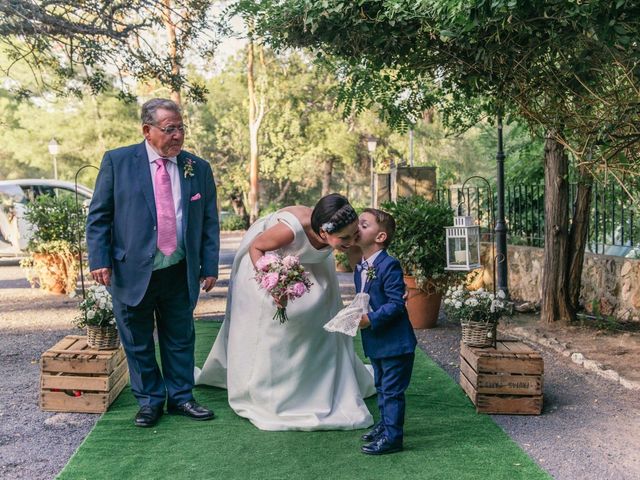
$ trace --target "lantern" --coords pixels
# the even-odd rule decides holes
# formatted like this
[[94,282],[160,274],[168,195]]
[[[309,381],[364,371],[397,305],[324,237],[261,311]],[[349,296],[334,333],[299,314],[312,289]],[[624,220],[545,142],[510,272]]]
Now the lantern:
[[480,254],[480,227],[474,224],[472,216],[454,216],[454,226],[445,227],[446,233],[446,247],[447,263],[446,270],[457,271],[470,271],[481,267]]

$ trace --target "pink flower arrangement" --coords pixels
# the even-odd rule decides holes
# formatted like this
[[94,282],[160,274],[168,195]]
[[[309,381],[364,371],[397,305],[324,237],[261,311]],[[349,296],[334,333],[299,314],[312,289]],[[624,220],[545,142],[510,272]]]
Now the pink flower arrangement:
[[292,256],[287,256],[283,258],[274,254],[266,254],[257,260],[255,270],[256,274],[255,278],[261,288],[265,289],[275,300],[277,307],[276,312],[273,318],[279,320],[280,324],[287,322],[286,307],[286,302],[300,297],[310,290],[312,284],[308,277],[308,274],[300,263],[298,257]]

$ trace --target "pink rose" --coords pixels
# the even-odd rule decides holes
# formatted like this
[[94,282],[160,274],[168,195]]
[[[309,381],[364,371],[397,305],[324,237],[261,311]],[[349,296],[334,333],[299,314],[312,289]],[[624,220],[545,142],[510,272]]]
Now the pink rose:
[[282,262],[283,266],[287,269],[290,269],[294,267],[299,265],[299,258],[295,256],[289,255],[283,258]]
[[302,282],[298,282],[291,286],[291,292],[294,297],[300,297],[304,294],[306,290],[306,285]]
[[261,283],[262,288],[267,289],[265,290],[270,291],[278,284],[279,278],[278,273],[273,272],[267,274],[262,278]]
[[279,259],[276,255],[270,254],[266,254],[258,259],[256,263],[256,269],[263,271],[268,271],[270,266],[274,263],[278,263]]

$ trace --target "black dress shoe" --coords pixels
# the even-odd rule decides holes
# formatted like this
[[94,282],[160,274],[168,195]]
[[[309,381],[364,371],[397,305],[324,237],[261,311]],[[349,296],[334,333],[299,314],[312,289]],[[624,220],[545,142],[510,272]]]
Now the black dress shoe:
[[385,431],[383,422],[378,422],[371,430],[361,436],[361,441],[371,442],[376,441]]
[[395,453],[403,450],[402,441],[392,442],[384,435],[377,440],[361,447],[361,451],[366,454],[373,455],[381,455]]
[[195,420],[210,420],[215,417],[214,412],[198,404],[195,400],[192,400],[179,405],[168,406],[168,413],[174,415],[181,415],[186,416]]
[[134,421],[134,425],[138,427],[146,427],[146,428],[155,426],[160,418],[163,414],[163,406],[155,406],[157,407],[147,405],[140,408],[135,417]]

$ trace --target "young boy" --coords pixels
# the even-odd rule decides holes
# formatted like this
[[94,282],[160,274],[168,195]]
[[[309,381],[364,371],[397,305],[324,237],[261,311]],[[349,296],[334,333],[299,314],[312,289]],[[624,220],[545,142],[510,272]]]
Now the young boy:
[[399,261],[385,252],[395,233],[395,221],[390,214],[376,209],[366,208],[359,218],[359,239],[357,243],[363,251],[363,261],[357,266],[354,276],[356,291],[370,294],[369,312],[363,315],[360,324],[362,340],[365,354],[371,361],[374,372],[380,421],[361,438],[368,443],[360,448],[364,454],[379,455],[401,451],[403,447],[403,430],[405,406],[404,393],[409,384],[413,366],[416,338],[408,318],[404,300],[405,286]]

